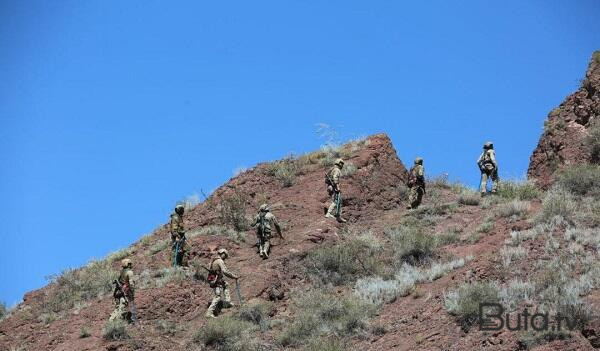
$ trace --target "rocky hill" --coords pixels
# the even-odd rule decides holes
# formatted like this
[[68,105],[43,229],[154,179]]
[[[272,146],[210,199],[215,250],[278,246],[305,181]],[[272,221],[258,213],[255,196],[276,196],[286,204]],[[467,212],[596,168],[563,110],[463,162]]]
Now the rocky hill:
[[578,91],[570,95],[556,108],[549,113],[545,125],[544,131],[531,157],[527,177],[535,179],[543,188],[547,188],[553,183],[555,172],[571,165],[576,165],[586,163],[599,163],[600,157],[600,51],[596,51],[592,56],[588,69]]
[[[584,164],[570,164],[586,181],[567,173],[546,173],[543,162],[529,171],[539,175],[548,190],[541,190],[531,182],[503,182],[498,195],[481,198],[477,192],[441,177],[429,178],[423,205],[415,210],[406,210],[406,171],[387,135],[380,134],[339,146],[331,146],[311,153],[255,166],[230,180],[199,205],[188,204],[185,218],[191,261],[186,269],[169,267],[170,250],[167,228],[163,225],[131,246],[76,270],[68,270],[53,278],[46,287],[26,294],[23,302],[0,320],[0,350],[249,350],[590,350],[600,347],[600,324],[597,318],[600,295],[600,232],[600,171]],[[223,310],[216,320],[205,320],[204,313],[212,295],[200,266],[206,264],[219,246],[229,249],[228,268],[241,275],[243,305]],[[573,322],[573,331],[561,330],[478,331],[478,309],[481,302],[500,303],[510,314],[511,327],[516,325],[518,313],[528,311],[568,317]],[[106,322],[113,306],[111,283],[118,271],[120,258],[131,257],[138,280],[136,299],[139,322],[133,325]],[[284,227],[285,240],[275,239],[270,259],[262,260],[256,253],[254,234],[247,224],[261,203],[268,202]],[[323,217],[327,198],[323,175],[339,155],[347,160],[342,176],[344,215],[349,223],[341,224]],[[571,118],[571,122],[586,127],[597,114],[597,93],[586,90],[590,98],[587,122]],[[595,63],[591,65],[586,86],[597,86]],[[546,131],[539,145],[552,145]],[[541,162],[540,146],[531,160]],[[564,130],[573,131],[576,126],[569,124]],[[550,188],[551,180],[561,185]]]

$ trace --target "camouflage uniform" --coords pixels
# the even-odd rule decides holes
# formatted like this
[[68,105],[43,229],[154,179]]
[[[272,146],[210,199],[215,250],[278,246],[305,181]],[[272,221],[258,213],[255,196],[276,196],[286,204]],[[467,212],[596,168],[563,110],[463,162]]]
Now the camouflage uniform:
[[408,185],[410,189],[409,194],[409,206],[406,207],[409,209],[415,209],[421,204],[422,198],[425,192],[425,185],[424,170],[423,161],[421,158],[417,158],[414,165],[409,172],[409,178]]
[[220,249],[218,252],[218,256],[212,259],[211,263],[208,268],[209,272],[208,282],[209,282],[214,294],[211,303],[206,312],[206,317],[215,318],[214,312],[220,302],[223,302],[223,307],[228,308],[232,306],[229,288],[227,283],[224,278],[226,276],[233,279],[239,279],[239,276],[237,276],[228,270],[224,261],[228,256],[226,249]]
[[329,206],[325,217],[331,218],[335,218],[341,222],[347,222],[341,216],[341,207],[342,203],[341,198],[341,191],[339,187],[341,172],[342,167],[343,169],[344,161],[341,159],[337,159],[333,168],[327,173],[328,187],[328,193],[332,198],[332,202]]
[[[171,236],[172,246],[172,266],[187,266],[187,248],[184,225],[183,217],[184,211],[184,207],[181,205],[177,205],[174,212],[170,215],[170,223],[169,227]],[[178,253],[176,255],[176,249]]]
[[135,322],[136,317],[136,313],[134,300],[135,296],[135,277],[132,268],[131,260],[125,258],[122,262],[122,269],[118,279],[118,285],[115,289],[113,296],[115,299],[115,309],[111,314],[109,320],[110,321],[120,318],[127,321]]
[[256,226],[256,232],[258,241],[259,255],[264,258],[268,258],[270,247],[270,241],[273,227],[277,231],[278,235],[282,238],[281,229],[279,224],[275,216],[271,213],[269,208],[267,204],[262,204],[260,210],[252,224],[252,228]]
[[480,169],[481,173],[480,191],[482,195],[487,194],[487,183],[489,177],[492,181],[492,188],[491,192],[496,194],[499,185],[498,166],[495,155],[495,151],[491,142],[486,142],[484,145],[484,150],[478,159],[477,163]]

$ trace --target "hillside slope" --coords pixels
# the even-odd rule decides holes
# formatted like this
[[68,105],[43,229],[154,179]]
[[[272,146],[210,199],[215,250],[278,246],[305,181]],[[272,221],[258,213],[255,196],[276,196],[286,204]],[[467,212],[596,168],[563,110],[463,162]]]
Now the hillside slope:
[[[531,156],[528,171],[528,177],[536,180],[540,186],[546,189],[552,184],[555,172],[567,166],[600,161],[600,122],[597,122],[600,118],[600,51],[596,51],[592,56],[585,76],[578,91],[570,95],[556,108],[549,113],[545,125],[544,131],[535,150]],[[594,140],[589,140],[590,136]]]

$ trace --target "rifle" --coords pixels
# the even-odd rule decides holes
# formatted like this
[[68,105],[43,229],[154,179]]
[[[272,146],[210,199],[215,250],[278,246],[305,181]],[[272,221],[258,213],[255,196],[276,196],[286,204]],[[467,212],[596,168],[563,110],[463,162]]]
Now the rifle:
[[336,217],[339,217],[341,213],[341,193],[338,191],[337,191],[335,196],[336,212]]
[[130,300],[124,290],[122,284],[117,280],[119,279],[115,279],[112,283],[116,286],[114,287],[119,290],[129,306],[130,306],[131,317],[132,323],[136,324],[137,316],[137,311],[134,300]]
[[326,175],[326,179],[329,185],[331,185],[334,191],[334,192],[339,193],[339,190],[336,184],[334,183],[329,174],[329,172],[326,172],[325,177]]

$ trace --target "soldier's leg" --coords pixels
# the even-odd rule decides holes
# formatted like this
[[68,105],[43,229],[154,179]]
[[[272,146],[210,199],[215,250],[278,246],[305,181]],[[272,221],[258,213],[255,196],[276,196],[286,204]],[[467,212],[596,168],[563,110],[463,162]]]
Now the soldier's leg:
[[414,201],[412,205],[412,208],[418,208],[420,205],[422,201],[423,193],[424,193],[423,188],[419,186],[420,187],[416,187],[416,193]]
[[415,202],[416,194],[416,186],[414,186],[409,188],[408,204],[407,209],[409,209],[413,208],[413,203]]
[[214,293],[213,298],[210,305],[207,310],[205,316],[208,317],[212,317],[212,318],[216,317],[214,313],[221,299],[222,290],[221,287],[215,287],[214,289]]
[[326,216],[327,217],[331,218],[335,218],[336,207],[335,198],[334,198],[328,208],[328,210]]
[[268,258],[269,256],[270,244],[270,240],[268,239],[266,239],[263,248],[263,254],[265,258]]
[[498,170],[496,169],[495,168],[491,175],[492,183],[492,193],[496,193],[498,190],[499,185],[499,181]]
[[485,194],[487,191],[487,186],[488,174],[485,172],[481,172],[480,191],[480,193]]
[[223,301],[223,305],[225,308],[229,308],[234,306],[234,305],[231,301],[230,291],[228,285],[226,285],[223,290],[223,295],[222,299]]

